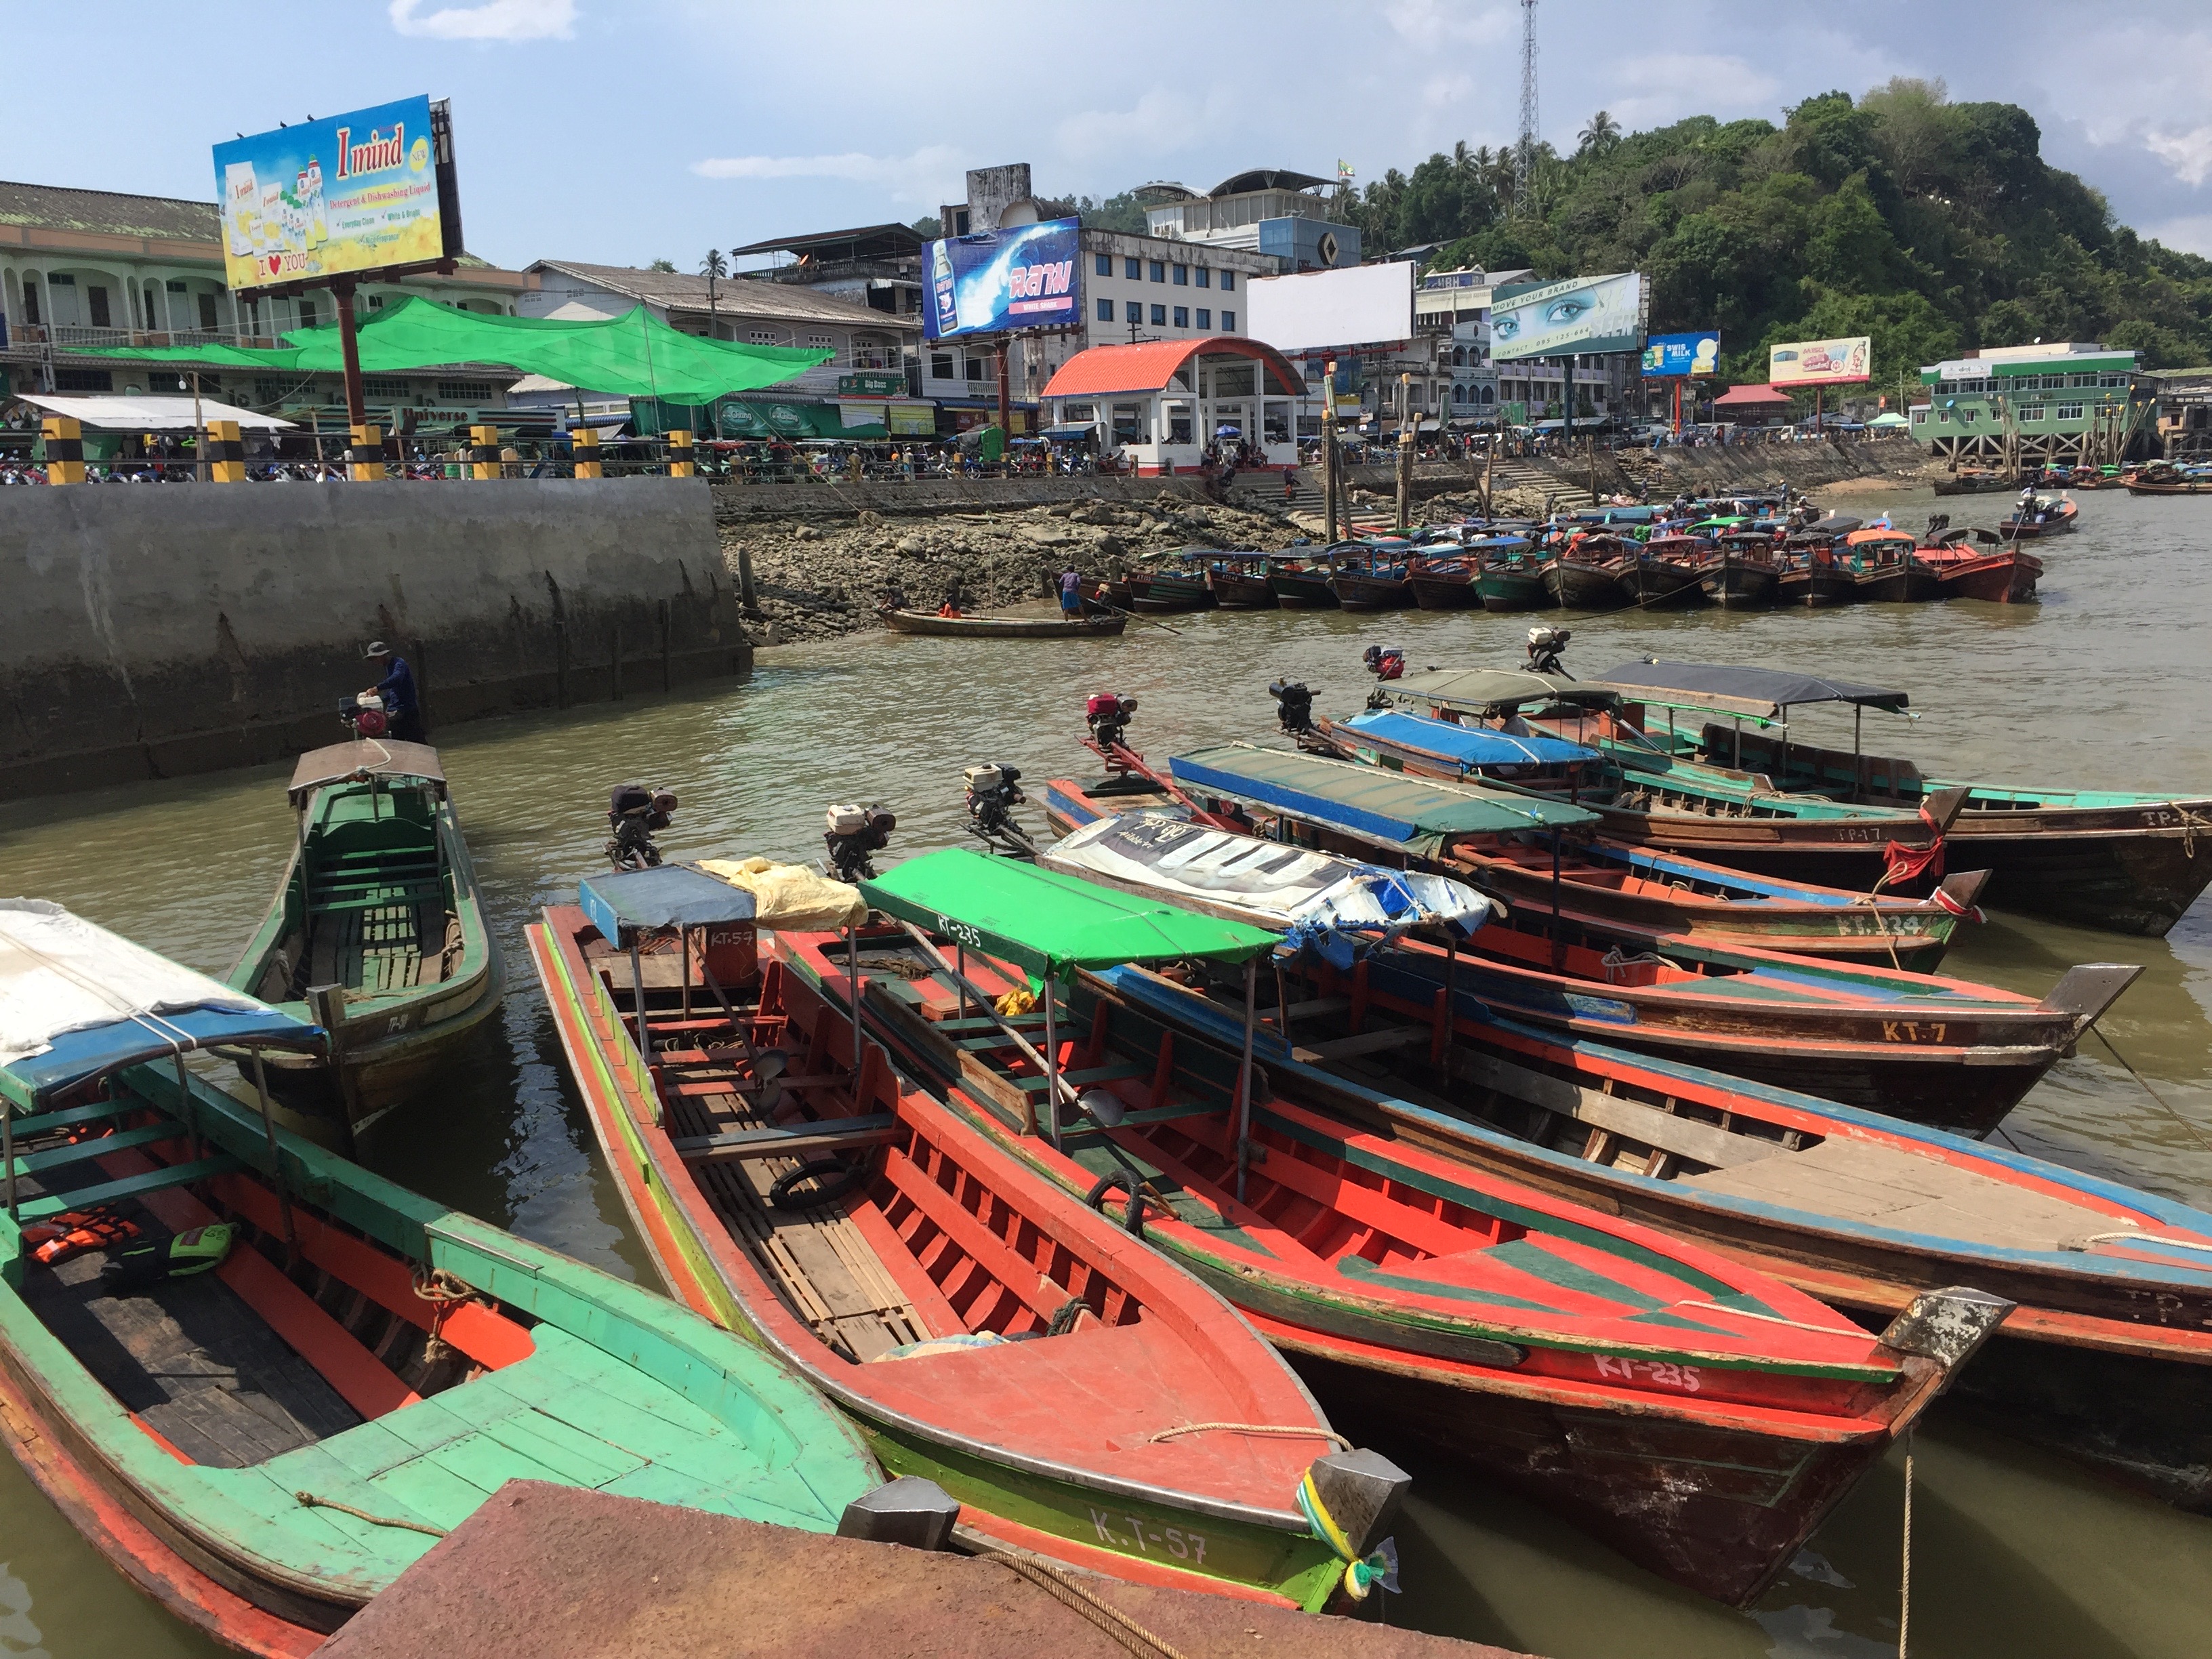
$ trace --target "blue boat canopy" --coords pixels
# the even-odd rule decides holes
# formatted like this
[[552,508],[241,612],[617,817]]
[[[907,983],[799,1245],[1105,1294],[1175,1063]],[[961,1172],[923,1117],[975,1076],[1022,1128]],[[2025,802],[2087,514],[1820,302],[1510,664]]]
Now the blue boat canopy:
[[316,1051],[325,1041],[321,1029],[173,962],[43,900],[0,900],[0,1091],[13,1106],[29,1109],[43,1097],[127,1066],[218,1045]]
[[1340,724],[1353,733],[1443,756],[1469,769],[1503,765],[1559,765],[1596,762],[1602,758],[1595,750],[1561,738],[1543,735],[1518,737],[1492,728],[1468,726],[1399,711],[1369,711]]
[[1432,856],[1454,839],[1470,835],[1552,830],[1594,823],[1598,815],[1581,807],[1484,787],[1412,778],[1396,772],[1286,750],[1235,744],[1171,758],[1170,769],[1177,782],[1187,787],[1334,830],[1395,851]]
[[579,903],[587,920],[609,942],[624,949],[645,935],[667,930],[753,922],[757,914],[753,893],[690,865],[677,862],[642,870],[616,872],[588,878],[579,884]]

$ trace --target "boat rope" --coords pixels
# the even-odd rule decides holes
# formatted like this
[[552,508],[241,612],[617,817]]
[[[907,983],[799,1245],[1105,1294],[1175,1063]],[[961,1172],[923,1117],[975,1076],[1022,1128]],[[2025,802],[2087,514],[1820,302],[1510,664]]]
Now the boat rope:
[[1148,1437],[1149,1443],[1162,1443],[1186,1434],[1218,1431],[1254,1435],[1327,1439],[1346,1452],[1354,1449],[1353,1443],[1334,1431],[1316,1426],[1272,1425],[1222,1422],[1186,1424],[1163,1430]]
[[1186,1659],[1176,1647],[1090,1591],[1054,1565],[1027,1553],[1018,1553],[995,1547],[981,1552],[981,1559],[995,1562],[1041,1589],[1091,1623],[1139,1659]]
[[2110,1053],[2161,1109],[2172,1117],[2199,1146],[2208,1152],[2212,1152],[2212,1144],[2190,1119],[2185,1117],[2160,1095],[2115,1046],[2100,1027],[2093,1022],[2090,1028]]
[[413,1530],[441,1539],[448,1534],[448,1529],[422,1522],[374,1514],[346,1504],[304,1491],[297,1491],[293,1495],[303,1507],[331,1509],[375,1525]]
[[2082,1248],[2102,1242],[2123,1241],[2139,1245],[2160,1245],[2212,1253],[2212,1241],[2192,1239],[2148,1234],[2136,1228],[2118,1231],[2101,1232],[2088,1236],[2081,1241]]
[[1868,1334],[1856,1326],[1831,1327],[1791,1319],[1783,1316],[1729,1306],[1710,1301],[1684,1301],[1672,1304],[1675,1308],[1696,1309],[1723,1313],[1824,1334],[1863,1336]]
[[454,1305],[477,1299],[477,1291],[446,1269],[433,1268],[427,1271],[418,1267],[413,1276],[412,1287],[415,1296],[434,1304],[424,1350],[425,1364],[434,1364],[444,1358],[448,1349],[441,1336],[443,1323]]
[[1328,1543],[1344,1565],[1342,1585],[1352,1602],[1364,1601],[1376,1583],[1391,1594],[1399,1592],[1398,1559],[1395,1539],[1386,1537],[1370,1554],[1362,1557],[1328,1510],[1310,1466],[1296,1490],[1295,1498],[1315,1536]]
[[2171,803],[2180,814],[2182,820],[2183,842],[2185,857],[2194,860],[2197,834],[2199,829],[2212,833],[2212,821],[2197,813],[2188,807],[2179,803]]
[[1899,1659],[1909,1659],[1909,1637],[1911,1607],[1912,1548],[1912,1510],[1914,1480],[1914,1430],[1908,1429],[1905,1438]]

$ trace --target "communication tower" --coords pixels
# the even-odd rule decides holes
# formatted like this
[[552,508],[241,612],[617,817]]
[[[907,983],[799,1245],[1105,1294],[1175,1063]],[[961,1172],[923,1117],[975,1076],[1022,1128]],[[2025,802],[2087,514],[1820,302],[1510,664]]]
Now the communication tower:
[[1523,19],[1521,70],[1520,125],[1515,176],[1515,207],[1525,211],[1530,204],[1538,135],[1537,48],[1535,21],[1537,0],[1521,0]]

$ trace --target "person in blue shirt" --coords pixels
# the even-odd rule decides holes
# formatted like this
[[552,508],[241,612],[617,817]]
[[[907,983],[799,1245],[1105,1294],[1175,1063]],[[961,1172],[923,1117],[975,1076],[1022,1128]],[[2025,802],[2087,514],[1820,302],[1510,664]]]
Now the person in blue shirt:
[[372,641],[363,657],[385,670],[383,679],[371,689],[382,697],[387,712],[390,735],[398,740],[418,743],[427,742],[422,722],[413,674],[404,658],[395,653],[385,641]]

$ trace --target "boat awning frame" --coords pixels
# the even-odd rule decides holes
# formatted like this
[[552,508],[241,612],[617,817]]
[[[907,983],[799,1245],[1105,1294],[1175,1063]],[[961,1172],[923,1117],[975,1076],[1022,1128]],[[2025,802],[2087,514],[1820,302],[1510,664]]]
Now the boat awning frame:
[[1586,764],[1603,759],[1595,749],[1546,733],[1521,738],[1491,727],[1463,726],[1397,710],[1368,711],[1339,724],[1352,733],[1424,749],[1469,766],[1527,765],[1544,766]]
[[1523,706],[1551,701],[1601,708],[1615,707],[1621,699],[1613,688],[1540,675],[1523,671],[1430,669],[1382,684],[1379,689],[1393,701],[1422,702],[1432,707],[1481,714],[1505,713]]
[[1771,721],[1794,705],[1838,702],[1898,714],[1908,714],[1909,695],[1903,690],[1829,678],[1819,675],[1753,666],[1678,663],[1647,659],[1616,666],[1587,684],[1615,693],[1621,701],[1712,711]]
[[338,782],[372,777],[432,783],[442,798],[447,787],[437,750],[430,746],[390,738],[361,739],[312,750],[300,757],[287,789],[288,798],[296,808],[313,789]]
[[1482,787],[1412,777],[1393,770],[1249,744],[1231,744],[1171,757],[1169,769],[1178,786],[1346,835],[1392,852],[1432,858],[1453,840],[1471,835],[1533,832],[1545,835],[1595,823],[1599,815],[1578,806]]
[[578,884],[578,902],[586,919],[611,944],[626,950],[644,937],[674,929],[754,923],[757,906],[753,893],[680,861],[641,870],[617,871],[589,877]]

